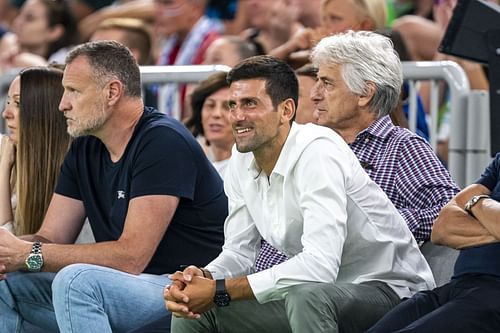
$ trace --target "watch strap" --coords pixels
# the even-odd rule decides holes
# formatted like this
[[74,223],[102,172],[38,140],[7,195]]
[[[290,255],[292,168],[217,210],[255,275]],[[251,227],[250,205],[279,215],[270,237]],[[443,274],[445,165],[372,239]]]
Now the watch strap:
[[485,198],[489,198],[489,195],[483,194],[481,195],[477,195],[473,196],[466,204],[465,203],[464,210],[473,217],[475,217],[472,211],[472,209],[480,200]]
[[231,300],[230,296],[227,292],[225,285],[225,279],[219,279],[214,282],[216,282],[214,300],[215,305],[219,307],[224,307],[229,305]]

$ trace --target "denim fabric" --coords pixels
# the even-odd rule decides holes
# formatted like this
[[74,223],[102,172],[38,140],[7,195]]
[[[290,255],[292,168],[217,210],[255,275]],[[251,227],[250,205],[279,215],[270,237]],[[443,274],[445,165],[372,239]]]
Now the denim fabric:
[[75,264],[65,268],[58,273],[15,273],[9,274],[6,281],[0,281],[0,332],[24,332],[23,326],[25,321],[51,332],[63,332],[67,333],[76,332],[127,332],[135,329],[170,315],[165,308],[163,297],[163,289],[171,281],[165,276],[146,274],[134,275],[103,267],[85,264]]

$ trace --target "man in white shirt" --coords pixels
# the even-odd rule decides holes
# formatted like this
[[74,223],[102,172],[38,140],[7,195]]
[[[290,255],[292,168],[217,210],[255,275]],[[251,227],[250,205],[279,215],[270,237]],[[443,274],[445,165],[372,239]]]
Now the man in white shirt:
[[[297,80],[292,69],[282,61],[268,56],[256,56],[243,61],[227,75],[230,86],[230,115],[236,146],[228,166],[225,182],[225,190],[229,200],[229,215],[225,223],[225,242],[222,253],[205,268],[190,266],[172,276],[173,284],[165,290],[166,306],[176,317],[172,323],[172,332],[336,332],[346,326],[350,332],[365,330],[403,298],[434,286],[432,274],[405,222],[384,193],[365,173],[356,157],[341,137],[330,129],[311,124],[301,125],[293,123],[298,92]],[[262,238],[289,257],[288,261],[257,273],[252,272]],[[303,295],[319,283],[331,289],[326,300],[319,299],[303,303]]]

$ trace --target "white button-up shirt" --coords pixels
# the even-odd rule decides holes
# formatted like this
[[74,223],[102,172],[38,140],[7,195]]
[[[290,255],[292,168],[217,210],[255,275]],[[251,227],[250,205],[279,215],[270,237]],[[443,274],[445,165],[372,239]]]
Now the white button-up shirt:
[[[225,278],[247,276],[251,289],[259,302],[283,299],[291,286],[308,282],[332,282],[359,283],[375,280],[385,282],[401,297],[408,297],[420,290],[431,289],[435,286],[432,273],[416,242],[403,219],[382,190],[365,173],[355,155],[340,136],[328,128],[311,124],[299,125],[294,123],[276,164],[269,177],[257,166],[252,153],[240,153],[234,150],[225,175],[225,189],[229,202],[229,214],[225,223],[225,242],[222,253],[207,266],[215,278]],[[261,238],[288,256],[290,260],[258,273],[253,272],[254,262],[259,251]]]

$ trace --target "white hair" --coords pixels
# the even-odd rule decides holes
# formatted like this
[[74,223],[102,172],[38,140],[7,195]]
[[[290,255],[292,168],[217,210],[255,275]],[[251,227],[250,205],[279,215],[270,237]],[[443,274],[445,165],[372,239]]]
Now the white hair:
[[342,76],[348,88],[354,93],[360,95],[367,95],[369,81],[375,85],[375,93],[369,104],[370,111],[377,113],[379,117],[385,116],[394,110],[399,101],[403,80],[401,63],[390,39],[377,33],[366,31],[349,31],[323,38],[313,50],[311,57],[313,64],[317,67],[321,65],[340,65]]

